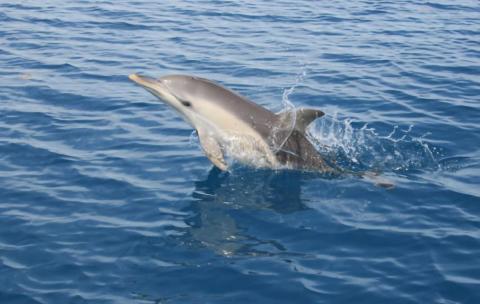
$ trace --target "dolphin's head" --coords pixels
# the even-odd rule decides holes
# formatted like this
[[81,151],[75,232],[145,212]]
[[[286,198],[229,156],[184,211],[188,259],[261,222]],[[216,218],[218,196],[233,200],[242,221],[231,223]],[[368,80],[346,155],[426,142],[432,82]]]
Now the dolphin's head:
[[131,74],[128,78],[143,87],[157,97],[172,107],[178,112],[193,126],[192,116],[198,112],[199,100],[195,98],[191,98],[190,94],[192,90],[195,90],[195,78],[190,76],[178,75],[171,75],[162,77],[157,79],[136,74]]
[[[277,120],[276,115],[264,108],[252,102],[232,91],[218,84],[206,79],[199,77],[187,75],[167,75],[157,79],[133,74],[128,77],[136,83],[143,87],[175,110],[194,128],[198,131],[200,128],[212,130],[213,129],[233,133],[256,133],[260,132],[262,136],[266,137],[270,136],[271,127]],[[250,136],[258,136],[254,134]]]

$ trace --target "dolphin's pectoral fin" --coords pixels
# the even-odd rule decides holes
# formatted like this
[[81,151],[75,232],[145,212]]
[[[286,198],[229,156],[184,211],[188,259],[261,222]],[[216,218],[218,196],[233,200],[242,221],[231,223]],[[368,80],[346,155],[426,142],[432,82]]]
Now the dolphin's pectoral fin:
[[223,171],[227,170],[228,166],[224,159],[222,149],[220,145],[216,139],[207,132],[206,132],[201,129],[196,129],[199,137],[200,143],[204,152],[210,161],[218,168]]
[[308,125],[312,122],[317,118],[321,117],[325,114],[320,110],[316,109],[304,108],[300,108],[293,111],[286,111],[278,113],[277,115],[281,124],[285,126],[293,126],[293,123],[295,129],[303,133],[305,132]]

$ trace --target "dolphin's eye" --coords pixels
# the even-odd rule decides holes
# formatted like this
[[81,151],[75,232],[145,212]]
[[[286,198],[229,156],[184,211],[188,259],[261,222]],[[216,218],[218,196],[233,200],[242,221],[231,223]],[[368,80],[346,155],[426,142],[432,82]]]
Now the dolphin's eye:
[[187,107],[191,107],[191,103],[189,101],[181,100],[180,101],[182,104],[183,105]]

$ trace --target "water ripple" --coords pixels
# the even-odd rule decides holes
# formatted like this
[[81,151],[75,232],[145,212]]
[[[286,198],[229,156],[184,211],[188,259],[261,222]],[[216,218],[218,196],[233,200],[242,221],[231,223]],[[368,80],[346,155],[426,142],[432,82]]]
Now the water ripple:
[[[431,2],[405,1],[276,2],[194,1],[153,2],[147,1],[60,2],[55,0],[44,2],[0,3],[0,255],[0,303],[258,303],[349,303],[353,300],[369,303],[479,303],[480,193],[479,104],[479,2],[470,0]],[[321,108],[327,115],[313,125],[308,134],[325,156],[352,171],[374,170],[395,183],[395,189],[386,191],[366,180],[352,177],[332,178],[298,172],[274,172],[236,166],[227,174],[211,168],[189,126],[164,104],[128,81],[128,75],[135,71],[156,76],[172,73],[189,73],[216,80],[276,112],[286,104]]]

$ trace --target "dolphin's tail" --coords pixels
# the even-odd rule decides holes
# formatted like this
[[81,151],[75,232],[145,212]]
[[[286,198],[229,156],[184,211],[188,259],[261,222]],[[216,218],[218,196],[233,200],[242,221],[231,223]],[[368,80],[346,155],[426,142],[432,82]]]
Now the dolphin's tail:
[[394,183],[383,176],[382,176],[380,172],[373,171],[369,171],[357,172],[349,170],[342,169],[341,171],[342,173],[361,178],[374,184],[379,187],[385,188],[388,189],[392,189],[396,186],[395,185]]
[[364,179],[373,183],[377,186],[388,189],[392,189],[396,186],[395,185],[394,183],[383,176],[380,173],[372,171],[364,171],[366,172],[362,172],[358,175],[363,179]]

